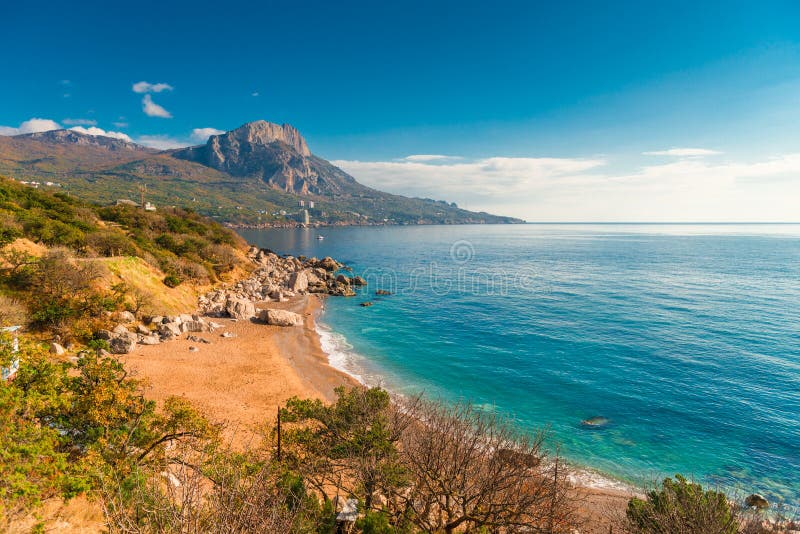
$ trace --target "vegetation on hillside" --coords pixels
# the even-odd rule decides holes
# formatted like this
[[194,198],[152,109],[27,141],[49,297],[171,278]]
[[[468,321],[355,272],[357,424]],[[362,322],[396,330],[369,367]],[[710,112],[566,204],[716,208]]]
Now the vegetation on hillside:
[[[0,297],[8,306],[0,316],[4,325],[17,323],[25,314],[31,326],[52,331],[67,337],[85,337],[98,326],[95,322],[106,312],[125,310],[137,311],[148,297],[137,292],[123,282],[109,288],[102,283],[107,276],[107,265],[100,259],[118,256],[138,257],[163,274],[164,283],[172,287],[187,281],[199,284],[214,283],[243,263],[241,251],[246,245],[235,233],[190,211],[178,209],[155,212],[147,212],[132,206],[103,207],[85,203],[63,193],[52,193],[29,187],[0,177]],[[43,245],[41,253],[36,254],[25,248],[14,246],[18,239]]]

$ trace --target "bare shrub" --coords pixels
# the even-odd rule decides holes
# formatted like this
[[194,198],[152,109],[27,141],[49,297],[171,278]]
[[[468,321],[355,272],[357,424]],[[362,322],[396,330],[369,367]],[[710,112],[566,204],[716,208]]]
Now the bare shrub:
[[425,531],[471,532],[483,529],[511,532],[570,532],[574,522],[565,467],[559,457],[549,458],[543,447],[544,435],[540,433],[532,437],[519,433],[506,421],[466,404],[450,406],[427,402],[421,414],[421,422],[404,432],[401,447],[403,463],[409,472],[410,486],[395,496],[405,516],[417,527]]
[[26,320],[27,309],[20,301],[0,294],[0,327],[4,327],[24,324]]

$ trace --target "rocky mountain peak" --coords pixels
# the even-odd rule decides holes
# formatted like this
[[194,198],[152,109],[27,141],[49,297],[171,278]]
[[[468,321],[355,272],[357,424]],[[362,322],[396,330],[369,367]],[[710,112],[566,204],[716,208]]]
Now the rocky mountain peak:
[[210,138],[207,144],[219,147],[226,145],[231,146],[233,141],[255,145],[267,145],[278,141],[287,145],[303,156],[310,157],[311,153],[304,138],[296,128],[288,124],[280,125],[262,120],[247,123],[236,129]]

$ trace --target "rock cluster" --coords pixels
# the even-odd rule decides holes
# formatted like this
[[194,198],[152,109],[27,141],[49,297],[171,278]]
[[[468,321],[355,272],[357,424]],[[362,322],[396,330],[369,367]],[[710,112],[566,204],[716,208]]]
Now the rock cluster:
[[155,345],[176,338],[185,333],[212,332],[221,325],[207,320],[199,315],[182,314],[177,316],[153,316],[145,319],[144,324],[136,324],[133,332],[123,324],[119,324],[112,330],[101,330],[95,333],[96,338],[108,341],[111,354],[127,354],[133,351],[137,344],[144,345]]
[[237,283],[231,287],[219,289],[208,293],[199,298],[199,312],[205,315],[217,317],[231,317],[239,319],[249,319],[257,315],[253,303],[266,301],[283,302],[297,295],[311,293],[341,296],[355,296],[352,287],[366,285],[366,280],[358,276],[351,278],[336,272],[344,267],[331,257],[303,259],[287,256],[280,256],[268,250],[260,250],[254,247],[250,252],[250,256],[258,266],[250,277]]

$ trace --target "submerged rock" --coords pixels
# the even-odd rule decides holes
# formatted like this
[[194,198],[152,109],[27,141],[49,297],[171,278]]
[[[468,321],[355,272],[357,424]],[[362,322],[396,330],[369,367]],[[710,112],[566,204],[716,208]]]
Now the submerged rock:
[[588,428],[598,428],[603,427],[609,424],[611,422],[608,418],[601,416],[595,416],[581,421],[581,425]]
[[373,302],[369,301],[367,301],[360,303],[361,308],[362,307],[369,307],[373,305]]
[[375,293],[377,295],[385,296],[392,295],[392,292],[385,290],[381,289],[377,289]]

